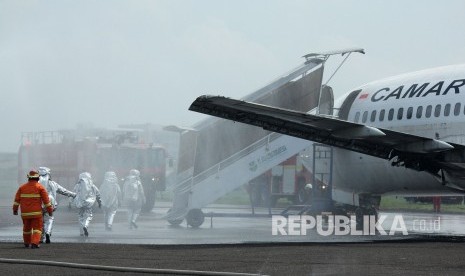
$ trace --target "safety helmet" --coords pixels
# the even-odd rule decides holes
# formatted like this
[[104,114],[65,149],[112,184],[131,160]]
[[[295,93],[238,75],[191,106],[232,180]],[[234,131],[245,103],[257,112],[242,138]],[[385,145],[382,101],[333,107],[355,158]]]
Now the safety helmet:
[[31,170],[27,175],[28,178],[31,179],[37,179],[39,178],[39,174],[38,171],[34,170]]
[[50,170],[51,172],[50,168],[46,167],[39,167],[38,172],[40,176],[50,175]]

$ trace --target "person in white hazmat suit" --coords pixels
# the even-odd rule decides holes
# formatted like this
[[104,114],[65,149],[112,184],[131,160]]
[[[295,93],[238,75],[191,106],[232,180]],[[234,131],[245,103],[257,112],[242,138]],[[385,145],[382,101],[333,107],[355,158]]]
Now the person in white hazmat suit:
[[88,228],[93,216],[92,211],[92,207],[96,201],[101,209],[101,202],[99,189],[93,184],[92,178],[90,173],[86,172],[80,174],[78,182],[75,186],[74,191],[76,195],[73,202],[78,210],[78,219],[80,228],[79,228],[81,236],[89,236]]
[[136,222],[139,215],[142,207],[145,202],[145,196],[144,192],[143,187],[140,180],[140,173],[137,169],[132,169],[126,179],[124,183],[123,192],[123,198],[124,202],[128,209],[128,221],[130,229],[134,228],[138,228]]
[[[39,167],[38,171],[39,173],[39,183],[46,189],[54,212],[57,210],[58,206],[57,193],[69,197],[74,198],[76,194],[66,189],[54,181],[52,181],[50,168],[46,167]],[[50,216],[46,210],[43,214],[43,229],[42,236],[41,240],[46,243],[51,243],[52,228],[53,229],[54,216]]]
[[114,217],[119,206],[121,206],[121,190],[119,186],[117,177],[115,172],[109,171],[105,173],[103,184],[100,186],[100,191],[105,223],[105,228],[108,232],[112,230],[112,225]]

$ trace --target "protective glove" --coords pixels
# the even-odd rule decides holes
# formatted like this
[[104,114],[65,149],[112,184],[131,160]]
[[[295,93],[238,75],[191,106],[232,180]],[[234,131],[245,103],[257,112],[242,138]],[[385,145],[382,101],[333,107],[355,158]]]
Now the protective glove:
[[53,216],[53,212],[48,212],[49,217],[50,216]]
[[13,215],[18,215],[18,211],[13,211]]

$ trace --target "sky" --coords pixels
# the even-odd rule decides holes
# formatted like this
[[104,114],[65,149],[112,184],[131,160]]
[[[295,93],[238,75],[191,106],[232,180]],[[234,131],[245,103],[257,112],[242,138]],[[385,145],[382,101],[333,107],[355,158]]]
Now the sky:
[[[376,0],[344,1],[322,0],[316,1],[278,0],[191,0],[98,0],[0,0],[0,105],[1,129],[0,152],[16,152],[20,144],[21,132],[69,129],[81,125],[112,128],[125,124],[146,124],[190,126],[207,116],[188,111],[189,104],[197,97],[204,94],[220,95],[240,99],[304,62],[302,56],[308,53],[358,47],[366,49],[366,55],[352,54],[330,83],[337,97],[365,83],[378,79],[411,71],[465,62],[465,37],[463,29],[465,25],[465,1]],[[326,79],[343,59],[339,56],[330,58],[325,69]]]

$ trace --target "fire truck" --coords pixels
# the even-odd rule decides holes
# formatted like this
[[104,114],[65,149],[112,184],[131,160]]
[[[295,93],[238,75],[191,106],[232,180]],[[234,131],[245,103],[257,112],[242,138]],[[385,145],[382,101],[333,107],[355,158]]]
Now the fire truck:
[[306,167],[302,164],[302,160],[299,155],[295,155],[290,158],[255,178],[249,182],[248,190],[252,203],[256,206],[274,207],[280,198],[286,198],[296,204],[302,204],[306,203],[312,190],[305,187],[310,183],[312,175]]
[[88,130],[84,133],[79,131],[63,131],[29,132],[23,133],[18,154],[18,183],[24,183],[26,174],[30,169],[45,166],[52,170],[52,179],[67,189],[72,191],[77,182],[79,174],[86,171],[90,172],[97,187],[101,186],[105,171],[114,171],[120,180],[118,184],[123,185],[124,179],[131,169],[138,169],[141,173],[140,177],[143,185],[147,203],[143,207],[143,212],[149,212],[154,208],[156,192],[165,190],[165,172],[166,152],[164,148],[150,143],[144,143],[138,136],[136,131],[113,131],[101,130]]

